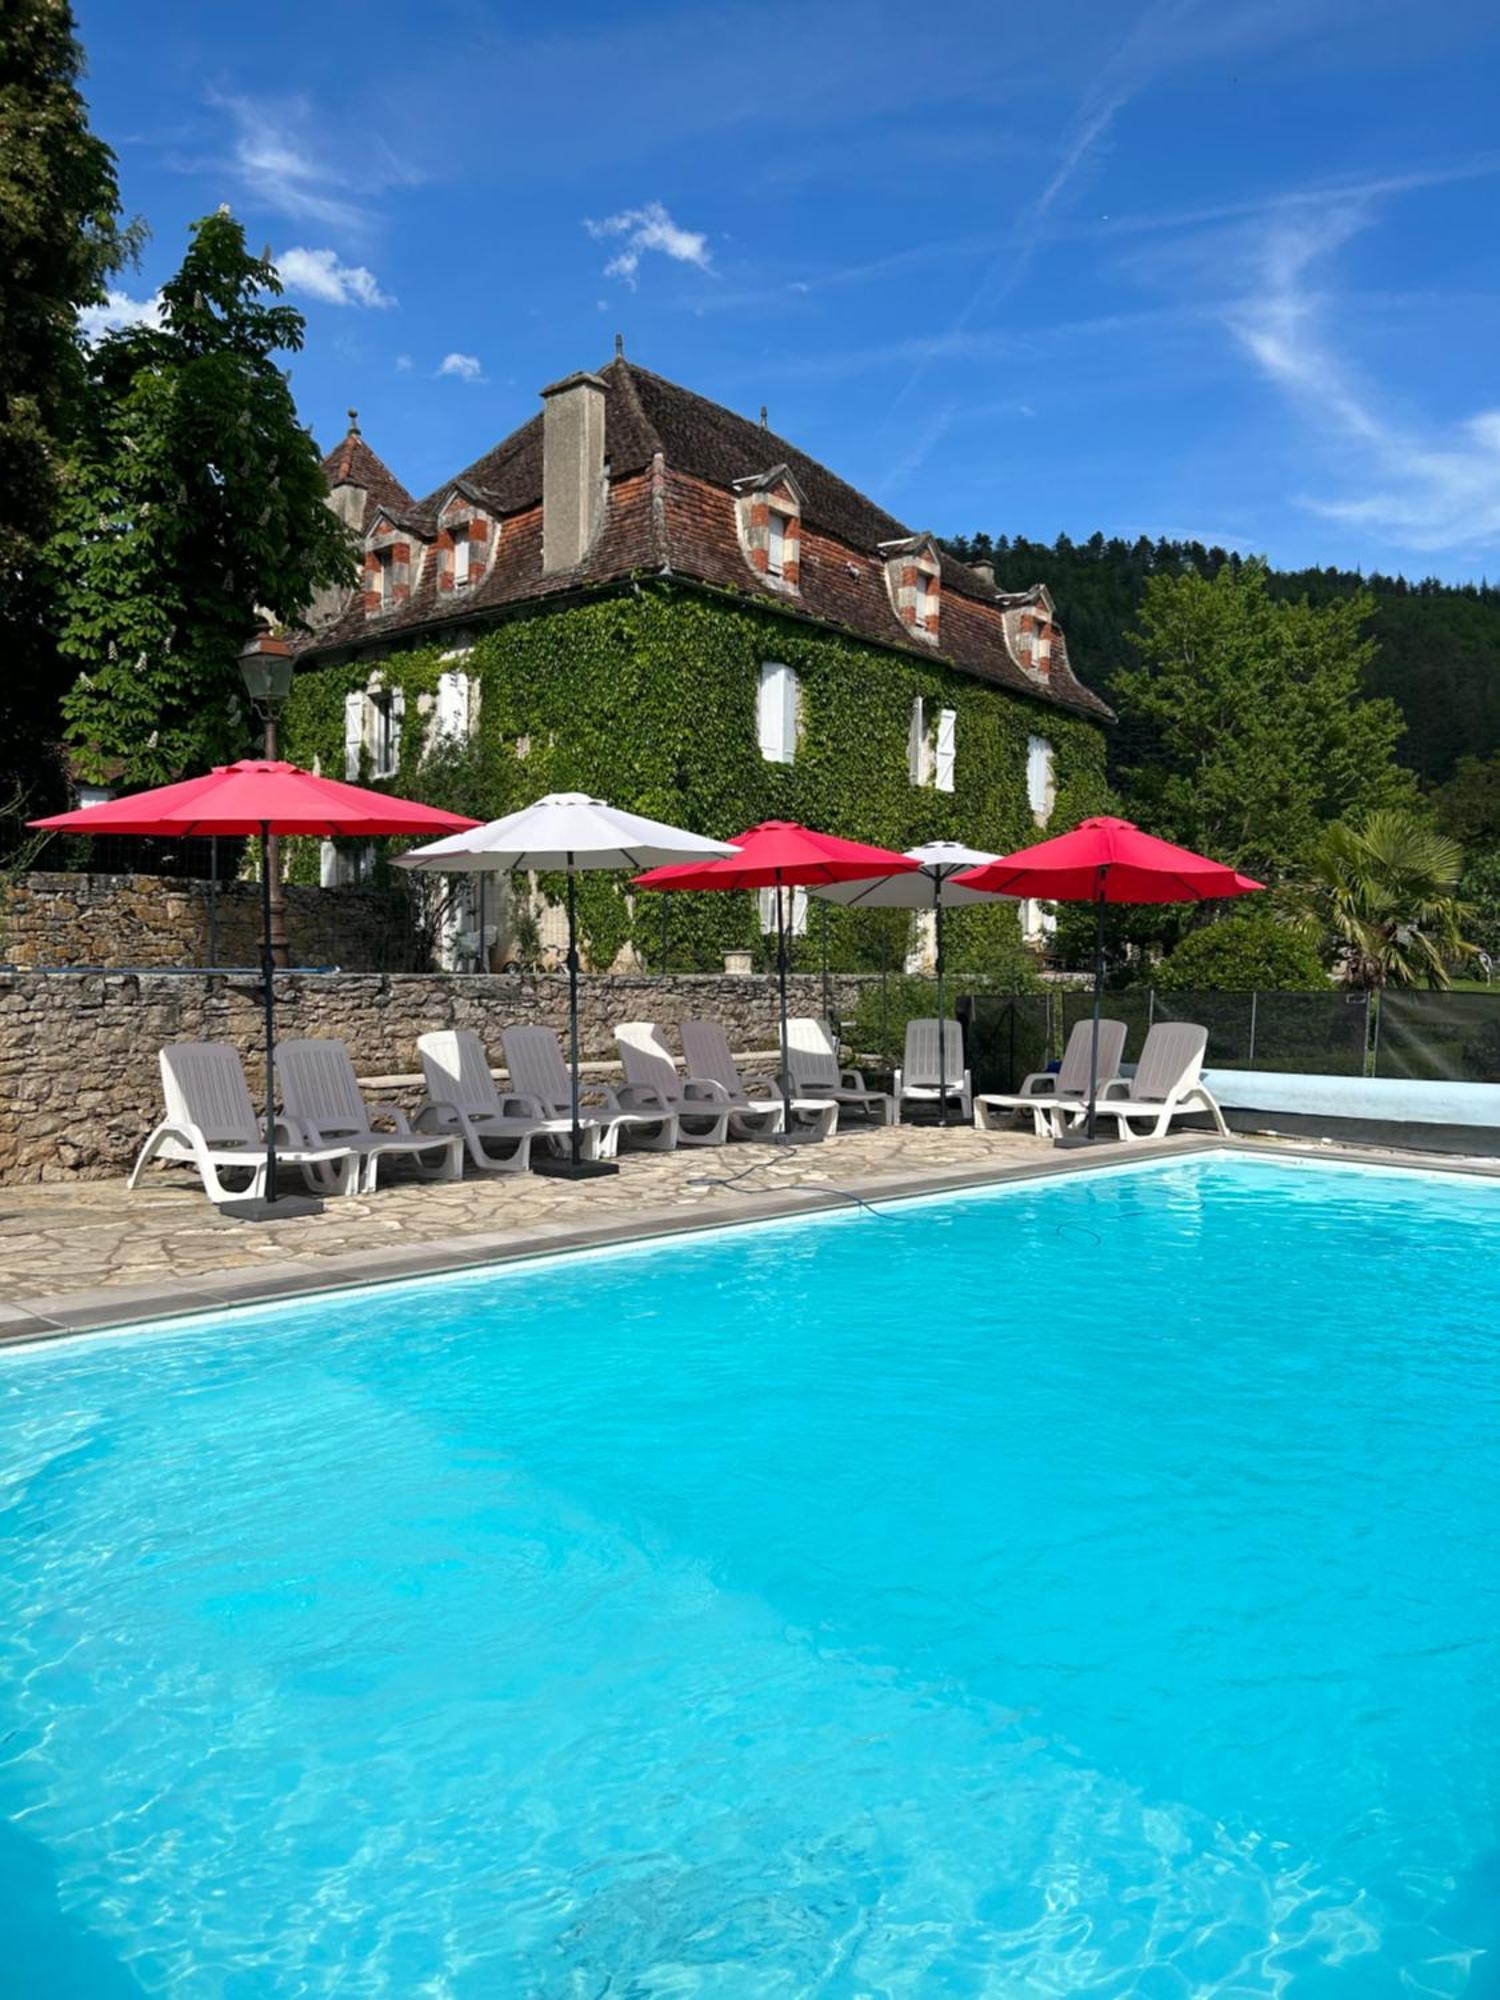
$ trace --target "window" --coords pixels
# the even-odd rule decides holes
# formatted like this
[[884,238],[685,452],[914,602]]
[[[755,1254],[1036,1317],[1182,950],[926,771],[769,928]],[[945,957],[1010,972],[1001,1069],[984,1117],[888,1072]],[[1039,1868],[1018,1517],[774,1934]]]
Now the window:
[[954,792],[956,752],[956,712],[946,708],[939,711],[938,719],[933,783],[938,790],[949,793]]
[[467,586],[470,580],[470,558],[471,548],[467,523],[460,523],[453,531],[452,564],[453,587],[458,588]]
[[352,691],[345,696],[344,760],[346,780],[358,783],[365,763],[371,777],[393,776],[399,763],[402,721],[404,714],[404,694],[401,689],[385,690],[378,688]]
[[371,768],[373,777],[386,777],[395,774],[399,761],[400,730],[394,695],[387,691],[369,696]]
[[[783,898],[784,920],[787,924],[787,937],[792,938],[805,936],[807,930],[808,898],[805,888],[795,887],[788,898],[785,890],[781,891]],[[777,928],[776,899],[778,892],[773,886],[758,890],[759,922],[763,934],[774,936]]]
[[356,886],[368,880],[374,865],[374,846],[368,842],[353,846],[326,839],[320,843],[320,885],[325,888],[334,888]]
[[449,670],[439,675],[432,727],[434,740],[462,741],[468,736],[470,723],[470,681],[466,672]]
[[765,760],[788,764],[794,761],[796,743],[798,712],[797,676],[793,670],[783,664],[770,662],[761,664],[758,700],[758,737],[761,754]]
[[780,579],[784,576],[786,560],[786,519],[775,509],[769,511],[767,554],[767,572],[770,577]]
[[1054,753],[1051,743],[1043,737],[1033,735],[1028,738],[1026,783],[1028,805],[1037,824],[1044,827],[1050,817],[1055,801]]
[[394,552],[390,549],[384,549],[376,552],[376,592],[381,609],[389,607],[393,601],[394,591]]
[[916,582],[915,611],[917,629],[923,633],[932,631],[936,619],[937,605],[936,579],[924,571],[919,571]]
[[910,783],[916,786],[924,786],[930,781],[931,769],[930,746],[926,730],[925,707],[922,697],[918,697],[913,701],[908,742],[908,767]]

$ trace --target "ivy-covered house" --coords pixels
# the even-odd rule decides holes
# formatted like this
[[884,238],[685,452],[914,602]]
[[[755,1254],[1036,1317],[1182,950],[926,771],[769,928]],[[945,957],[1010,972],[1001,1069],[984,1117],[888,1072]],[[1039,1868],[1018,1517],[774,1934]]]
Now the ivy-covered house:
[[[787,817],[898,848],[944,836],[1000,851],[1024,843],[1056,813],[1071,819],[1104,799],[1103,703],[1076,678],[1045,586],[1002,593],[984,566],[965,567],[773,432],[619,357],[598,373],[572,374],[543,391],[538,415],[424,499],[412,498],[356,426],[324,461],[332,506],[361,538],[362,572],[355,592],[314,607],[285,730],[291,754],[492,817],[551,789],[583,789],[721,837],[764,817]],[[744,898],[672,898],[672,962],[709,964],[722,949],[747,946],[769,915]],[[657,954],[662,910],[604,879],[590,884],[586,907],[596,964],[633,945],[648,962]],[[1017,934],[1013,911],[977,911],[960,927],[973,948]],[[838,957],[869,960],[872,927],[841,911],[835,918]],[[325,882],[357,878],[369,858],[328,845],[320,858]],[[530,919],[491,894],[499,956]],[[473,910],[448,927],[450,952],[475,954]]]

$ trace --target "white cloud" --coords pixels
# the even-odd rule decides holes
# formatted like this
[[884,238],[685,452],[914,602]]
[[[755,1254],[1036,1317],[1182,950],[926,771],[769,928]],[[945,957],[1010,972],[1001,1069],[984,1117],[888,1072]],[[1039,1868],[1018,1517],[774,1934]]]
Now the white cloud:
[[403,353],[396,356],[394,365],[398,372],[410,372],[414,366],[413,358],[408,354]]
[[295,247],[285,251],[275,260],[279,274],[285,287],[334,306],[355,305],[374,308],[394,305],[394,299],[381,291],[374,274],[364,265],[344,265],[334,250]]
[[294,95],[259,99],[209,92],[209,102],[228,119],[233,131],[229,166],[245,190],[265,209],[346,237],[365,234],[371,222],[370,202],[386,187],[412,185],[421,176],[368,133],[330,137],[330,122],[307,98]]
[[1272,219],[1252,257],[1248,292],[1224,310],[1225,323],[1261,373],[1294,402],[1312,437],[1321,439],[1348,490],[1344,494],[1300,495],[1300,504],[1329,519],[1362,529],[1400,548],[1428,552],[1482,548],[1500,541],[1500,409],[1485,409],[1445,425],[1402,413],[1396,397],[1366,382],[1340,351],[1328,328],[1336,300],[1310,283],[1312,270],[1374,220],[1373,198],[1362,192],[1330,199],[1318,210],[1297,203]]
[[469,383],[482,383],[485,379],[479,357],[455,351],[445,355],[436,372],[439,377],[449,377]]
[[107,333],[133,326],[159,327],[162,318],[160,292],[145,300],[132,299],[124,290],[111,289],[104,304],[85,307],[79,312],[78,323],[84,338],[91,346]]
[[634,289],[641,258],[648,252],[658,252],[673,261],[693,265],[705,271],[712,267],[705,233],[685,229],[678,225],[661,202],[652,200],[639,208],[623,211],[601,220],[586,219],[583,226],[595,240],[621,239],[621,246],[604,267],[604,275],[621,278]]

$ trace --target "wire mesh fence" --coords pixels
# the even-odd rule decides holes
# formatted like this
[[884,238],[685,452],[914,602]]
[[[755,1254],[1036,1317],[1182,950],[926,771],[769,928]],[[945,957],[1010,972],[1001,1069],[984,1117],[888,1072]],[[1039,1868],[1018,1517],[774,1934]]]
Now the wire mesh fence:
[[[1198,1022],[1208,1030],[1206,1067],[1324,1075],[1500,1082],[1500,993],[1390,992],[1377,996],[1331,989],[1319,992],[1220,993],[1131,989],[1105,994],[1103,1013],[1127,1026],[1127,1063],[1134,1060],[1150,1027],[1158,1022]],[[1069,988],[1042,996],[960,995],[957,1009],[977,1090],[1013,1091],[1024,1074],[1060,1057],[1072,1028],[1092,1015],[1092,993]]]

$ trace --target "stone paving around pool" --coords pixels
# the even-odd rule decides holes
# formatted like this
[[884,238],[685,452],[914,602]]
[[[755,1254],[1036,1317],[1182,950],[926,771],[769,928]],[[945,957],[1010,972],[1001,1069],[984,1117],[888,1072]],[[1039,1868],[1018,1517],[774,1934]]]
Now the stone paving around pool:
[[221,1304],[276,1290],[299,1290],[564,1246],[603,1231],[614,1237],[837,1202],[845,1191],[865,1196],[1038,1167],[1053,1151],[1028,1130],[993,1134],[962,1126],[909,1125],[890,1129],[849,1127],[826,1144],[783,1148],[747,1143],[662,1154],[625,1152],[618,1176],[577,1183],[528,1174],[482,1176],[471,1170],[455,1185],[394,1177],[373,1196],[328,1200],[319,1213],[261,1225],[223,1217],[204,1197],[196,1179],[181,1169],[154,1169],[133,1195],[120,1180],[0,1188],[0,1336],[19,1337]]

